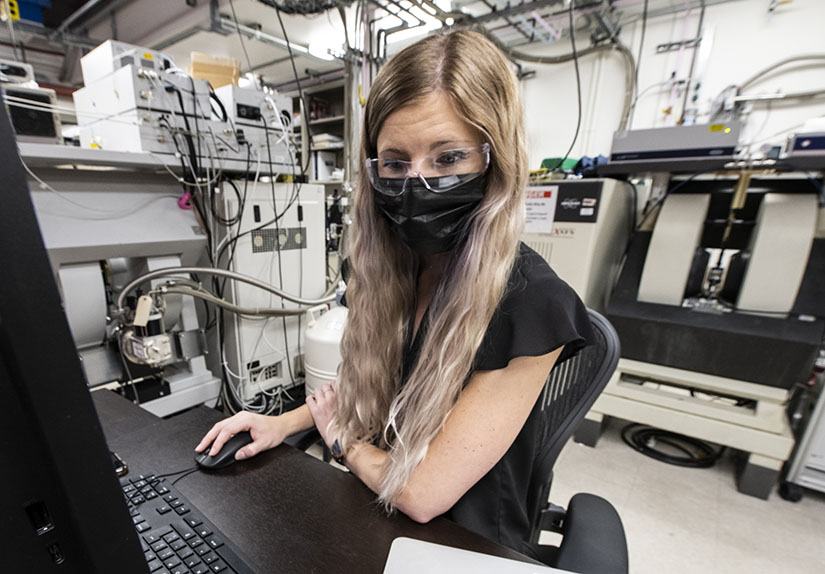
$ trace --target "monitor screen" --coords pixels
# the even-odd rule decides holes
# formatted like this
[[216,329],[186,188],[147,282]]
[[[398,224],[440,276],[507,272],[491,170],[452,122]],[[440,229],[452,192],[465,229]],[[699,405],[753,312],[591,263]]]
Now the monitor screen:
[[38,225],[7,110],[0,105],[0,177],[2,196],[0,207],[0,404],[4,408],[0,421],[0,571],[50,573],[142,573],[149,572],[110,459],[110,455],[82,371]]

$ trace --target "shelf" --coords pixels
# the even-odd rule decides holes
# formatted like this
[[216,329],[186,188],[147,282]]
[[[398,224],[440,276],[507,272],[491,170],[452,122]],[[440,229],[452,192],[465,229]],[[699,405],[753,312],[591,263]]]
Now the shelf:
[[310,121],[309,124],[311,126],[321,125],[333,123],[340,122],[344,121],[345,117],[343,114],[338,116],[333,116],[325,118],[313,120]]
[[310,182],[311,184],[324,185],[341,185],[343,184],[343,180],[311,180]]

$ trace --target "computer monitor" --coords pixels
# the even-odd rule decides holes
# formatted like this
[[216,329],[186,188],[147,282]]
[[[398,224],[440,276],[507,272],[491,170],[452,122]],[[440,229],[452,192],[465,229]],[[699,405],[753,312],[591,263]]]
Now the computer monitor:
[[0,104],[0,409],[0,571],[43,573],[148,573],[139,541],[111,463],[110,454],[85,381],[44,246],[7,111]]

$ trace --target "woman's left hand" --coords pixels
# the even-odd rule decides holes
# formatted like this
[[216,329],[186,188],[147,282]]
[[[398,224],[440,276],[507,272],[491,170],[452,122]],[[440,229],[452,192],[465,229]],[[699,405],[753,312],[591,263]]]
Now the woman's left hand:
[[333,385],[326,384],[315,391],[314,395],[307,398],[306,402],[316,426],[327,447],[331,449],[337,437],[329,435],[329,424],[335,415],[337,410],[337,399]]

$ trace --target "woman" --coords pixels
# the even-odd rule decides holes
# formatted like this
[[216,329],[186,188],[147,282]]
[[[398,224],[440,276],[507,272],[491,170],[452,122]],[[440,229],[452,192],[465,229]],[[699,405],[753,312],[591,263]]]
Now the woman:
[[274,418],[244,412],[215,425],[195,449],[201,452],[211,441],[214,454],[232,434],[249,429],[254,441],[236,454],[241,460],[276,445],[293,432],[316,426],[330,450],[391,509],[396,508],[420,523],[445,514],[464,526],[521,551],[530,527],[525,500],[541,417],[536,402],[550,369],[582,348],[591,332],[585,309],[571,289],[559,279],[536,253],[520,243],[527,171],[520,89],[504,55],[482,35],[467,30],[425,38],[396,55],[377,76],[366,105],[361,155],[363,172],[355,199],[351,268],[346,297],[350,313],[342,344],[342,361],[336,386],[324,386],[299,409]]

